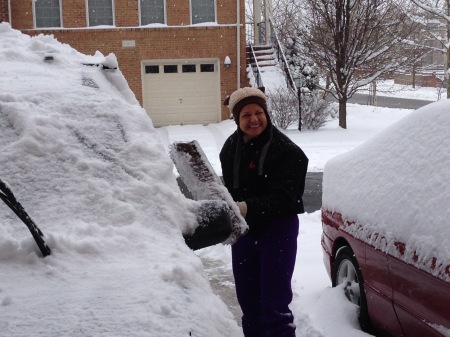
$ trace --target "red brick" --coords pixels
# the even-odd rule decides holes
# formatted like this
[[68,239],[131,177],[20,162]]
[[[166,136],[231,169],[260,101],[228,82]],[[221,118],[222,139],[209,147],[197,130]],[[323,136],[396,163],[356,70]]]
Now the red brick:
[[[237,71],[240,72],[240,86],[247,86],[245,55],[245,41],[244,0],[239,0],[240,4],[240,56],[241,68],[237,70],[237,33],[236,29],[237,13],[236,2],[227,0],[217,0],[217,26],[190,26],[190,0],[166,0],[166,9],[167,27],[139,27],[139,15],[138,0],[114,0],[115,27],[108,29],[97,29],[87,28],[86,8],[86,1],[74,0],[62,0],[63,18],[63,28],[55,30],[34,30],[32,0],[11,0],[12,27],[30,35],[45,34],[52,34],[61,42],[70,44],[74,48],[83,53],[90,55],[94,54],[97,50],[106,55],[113,53],[117,56],[120,68],[142,106],[141,60],[154,59],[215,58],[220,59],[220,87],[222,100],[237,88]],[[135,40],[136,48],[122,48],[122,40]],[[232,61],[231,69],[224,69],[223,60],[228,55]],[[222,107],[222,119],[230,118],[227,107]],[[5,0],[0,0],[0,6],[4,5]]]

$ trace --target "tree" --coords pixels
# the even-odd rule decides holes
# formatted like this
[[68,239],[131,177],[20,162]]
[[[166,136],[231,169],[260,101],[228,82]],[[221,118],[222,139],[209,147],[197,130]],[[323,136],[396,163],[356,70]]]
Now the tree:
[[285,48],[288,48],[288,45],[292,43],[293,39],[297,36],[298,26],[298,22],[302,12],[301,8],[303,7],[301,0],[272,0],[273,8],[271,15],[272,22],[277,32],[278,37],[280,41]]
[[432,1],[428,0],[410,0],[422,10],[438,18],[440,23],[445,27],[446,33],[446,38],[443,39],[441,35],[437,34],[431,34],[433,38],[439,42],[442,47],[442,52],[446,54],[446,63],[445,67],[447,83],[447,98],[450,98],[450,0],[436,0]]
[[308,58],[318,64],[327,80],[328,84],[321,88],[332,94],[339,102],[339,125],[343,128],[347,128],[346,117],[346,103],[358,89],[405,64],[408,60],[399,48],[417,28],[417,24],[408,19],[406,4],[393,0],[305,0],[301,2],[304,11],[297,23],[297,36],[292,38],[294,43],[303,46],[302,50]]

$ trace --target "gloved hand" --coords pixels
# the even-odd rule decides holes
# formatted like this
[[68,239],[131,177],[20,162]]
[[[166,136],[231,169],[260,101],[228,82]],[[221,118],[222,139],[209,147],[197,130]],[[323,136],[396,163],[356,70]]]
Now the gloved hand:
[[237,205],[240,211],[241,215],[245,218],[247,214],[247,205],[245,201],[240,201],[242,202],[236,202]]

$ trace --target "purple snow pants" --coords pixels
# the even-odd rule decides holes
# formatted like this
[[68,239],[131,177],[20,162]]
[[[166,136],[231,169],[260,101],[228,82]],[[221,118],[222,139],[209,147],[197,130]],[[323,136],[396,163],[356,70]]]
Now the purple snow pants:
[[291,280],[295,264],[297,248],[297,239],[299,227],[298,215],[292,216],[272,221],[265,227],[263,232],[254,235],[250,233],[243,236],[232,246],[232,257],[233,271],[238,301],[243,312],[242,325],[245,337],[295,337],[295,327],[292,313],[288,306],[292,300]]

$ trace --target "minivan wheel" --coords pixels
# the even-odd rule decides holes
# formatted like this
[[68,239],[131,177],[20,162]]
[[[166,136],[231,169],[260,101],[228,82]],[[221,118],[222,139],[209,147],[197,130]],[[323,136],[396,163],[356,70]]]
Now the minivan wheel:
[[339,249],[332,268],[332,285],[335,287],[343,284],[344,293],[349,300],[360,308],[358,317],[362,330],[369,333],[371,330],[370,321],[368,313],[367,304],[364,289],[364,281],[358,264],[354,254],[350,247],[345,246]]

